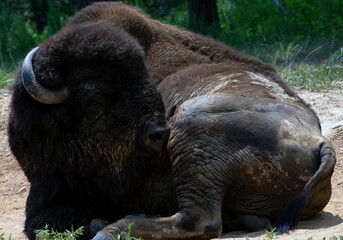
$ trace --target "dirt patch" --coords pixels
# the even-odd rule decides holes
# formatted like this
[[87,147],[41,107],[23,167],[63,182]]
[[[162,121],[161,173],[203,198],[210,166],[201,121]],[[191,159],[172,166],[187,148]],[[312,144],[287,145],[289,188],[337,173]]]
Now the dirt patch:
[[[301,222],[293,233],[281,235],[279,239],[306,239],[310,237],[314,239],[320,239],[334,235],[343,235],[343,108],[343,91],[320,91],[316,92],[304,91],[300,91],[299,95],[309,103],[317,113],[322,123],[323,134],[331,141],[336,151],[337,157],[337,162],[332,180],[333,188],[332,198],[326,208],[310,220]],[[25,204],[29,189],[29,185],[23,173],[11,154],[8,145],[8,138],[6,132],[9,111],[8,106],[10,99],[10,94],[7,92],[0,92],[0,233],[6,233],[5,237],[8,238],[10,233],[15,239],[26,239],[22,233],[25,216],[24,215]],[[244,239],[248,236],[252,239],[262,239],[264,236],[264,231],[250,233],[244,232],[235,232],[223,235],[222,238],[227,238]]]
[[28,195],[29,185],[25,176],[10,151],[8,144],[8,138],[6,132],[9,112],[8,105],[10,101],[10,94],[6,92],[0,92],[0,233],[6,233],[5,237],[8,238],[10,233],[15,239],[26,239],[22,233],[23,229],[23,225],[25,217],[24,212],[27,195]]

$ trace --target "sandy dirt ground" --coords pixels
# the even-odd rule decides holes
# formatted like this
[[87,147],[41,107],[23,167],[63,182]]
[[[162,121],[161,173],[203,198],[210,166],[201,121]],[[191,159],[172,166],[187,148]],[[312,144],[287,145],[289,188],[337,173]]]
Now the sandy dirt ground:
[[[328,238],[334,235],[343,235],[343,91],[333,90],[316,92],[304,91],[299,91],[300,96],[310,103],[321,119],[324,136],[331,140],[335,148],[337,156],[337,162],[332,180],[333,190],[332,198],[326,208],[310,220],[301,222],[296,230],[290,233],[279,236],[279,239],[292,239],[305,240],[310,237],[314,239],[319,239]],[[12,233],[12,238],[19,239],[26,239],[22,233],[25,216],[24,214],[25,204],[29,189],[29,185],[25,177],[17,163],[11,154],[7,142],[8,140],[6,132],[9,111],[8,106],[10,99],[10,93],[1,91],[0,94],[0,234],[5,232],[5,239]],[[222,239],[245,239],[246,235],[253,239],[261,239],[265,238],[264,231],[250,233],[246,232],[235,232],[222,235]]]

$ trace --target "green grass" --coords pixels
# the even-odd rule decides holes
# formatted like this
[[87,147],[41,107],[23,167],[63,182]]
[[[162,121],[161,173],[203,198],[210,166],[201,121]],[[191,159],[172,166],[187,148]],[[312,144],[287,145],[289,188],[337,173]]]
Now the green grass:
[[[330,240],[343,240],[343,235],[339,235],[337,238],[337,236],[333,236],[328,239]],[[322,239],[325,240],[325,238]]]
[[[206,34],[235,48],[257,57],[275,66],[282,78],[292,86],[298,89],[309,89],[313,90],[322,89],[342,88],[342,71],[343,21],[342,17],[343,5],[342,1],[338,0],[325,1],[325,0],[312,1],[292,0],[282,1],[286,12],[282,11],[273,1],[265,1],[217,0],[219,19],[219,24],[202,31]],[[36,25],[32,20],[32,12],[29,2],[18,0],[2,0],[0,4],[0,27],[2,31],[0,38],[0,89],[9,87],[13,81],[13,72],[20,59],[24,57],[30,49],[59,30],[76,10],[71,0],[64,0],[58,1],[48,0],[47,24],[44,30],[38,34]],[[188,29],[188,18],[187,1],[164,1],[156,0],[152,1],[124,0],[124,2],[136,5],[144,10],[154,18],[160,21]]]
[[[265,237],[264,235],[263,240],[267,240],[282,239],[278,237],[279,233],[275,231],[277,229],[275,228],[274,228],[270,230],[271,231],[265,230]],[[322,240],[343,240],[343,235],[338,235],[340,236],[332,236],[329,238],[323,237]],[[248,236],[245,237],[246,240],[250,240],[250,237]],[[314,238],[310,237],[305,240],[314,240],[312,239]],[[297,240],[295,237],[294,240]],[[300,238],[299,240],[301,240]]]
[[[248,47],[246,52],[272,64],[277,70],[279,75],[288,83],[293,87],[297,89],[319,90],[322,89],[343,89],[343,48],[329,42],[311,47],[307,46],[307,42],[299,43],[292,42],[288,44],[278,43],[274,45]],[[13,82],[14,72],[14,64],[10,67],[6,67],[0,56],[0,89],[9,88]]]
[[[276,228],[272,228],[269,232],[266,228],[265,233],[265,238],[264,236],[263,240],[270,240],[279,238],[276,236],[280,233],[276,232]],[[248,236],[245,237],[246,240],[250,240],[250,237]]]
[[[76,230],[75,229],[74,231],[72,226],[71,231],[67,230],[63,232],[59,232],[53,229],[49,229],[47,224],[44,228],[35,231],[35,235],[37,240],[76,240],[79,236],[83,235],[84,227],[81,227]],[[131,231],[133,224],[132,222],[128,227],[128,233],[124,236],[119,235],[121,234],[117,234],[113,236],[113,240],[119,240],[122,238],[120,237],[125,237],[126,240],[142,240],[142,238],[136,238],[131,236]],[[3,232],[1,235],[0,233],[0,240],[6,240],[5,235]],[[10,235],[7,240],[15,240]]]
[[14,74],[15,64],[12,58],[12,63],[9,67],[8,65],[3,58],[3,56],[0,52],[0,91],[4,88],[9,88],[13,81]]
[[239,49],[245,52],[273,65],[277,69],[278,73],[288,84],[297,89],[319,90],[324,89],[343,89],[343,40],[331,40],[321,39],[316,42],[312,42],[308,40],[297,41],[286,43],[277,42],[271,45],[258,43],[253,45],[249,45],[244,49]]
[[0,68],[0,92],[2,88],[3,89],[7,89],[12,85],[13,81],[14,72],[5,68]]
[[[332,236],[328,238],[324,237],[323,236],[322,240],[343,240],[343,235],[338,235],[340,236]],[[311,237],[310,237],[305,240],[315,240]]]
[[[300,62],[296,55],[300,53],[300,46],[290,44],[287,47],[279,48],[283,51],[277,51],[272,64],[276,67],[281,78],[297,89],[307,89],[311,90],[326,89],[343,89],[343,48],[340,48],[333,52],[330,57],[324,60],[319,63],[311,60],[310,56],[311,52]],[[282,56],[283,61],[281,64],[277,64],[277,57]]]
[[265,230],[265,233],[266,237],[262,240],[269,240],[279,238],[276,236],[280,233],[276,232],[276,228],[272,228],[274,229],[269,230],[271,231]]
[[[49,229],[47,224],[44,228],[35,231],[35,236],[37,240],[76,240],[79,236],[83,235],[84,227],[81,227],[73,231],[73,227],[71,227],[71,231],[67,230],[63,232],[59,232],[53,229]],[[141,238],[136,238],[131,236],[131,231],[133,224],[132,222],[128,227],[128,233],[124,236],[119,235],[121,234],[117,234],[113,236],[113,240],[119,240],[122,238],[120,237],[125,237],[126,240],[141,240]],[[6,240],[4,236],[6,235],[4,233],[0,235],[0,240]],[[10,235],[8,239],[9,240],[15,240]]]
[[[74,231],[75,230],[68,231],[67,229],[65,232],[61,233],[52,229],[48,229],[48,228],[47,224],[43,229],[39,230],[36,231],[36,239],[39,240],[76,240],[79,236],[83,234],[83,227],[81,227]],[[274,228],[269,231],[265,229],[265,235],[262,240],[270,240],[279,239],[278,233],[276,232],[276,228]],[[127,240],[142,240],[142,238],[136,238],[131,236],[131,231],[133,223],[129,225],[129,230],[126,236],[125,236]],[[340,236],[332,236],[328,238],[324,237],[323,236],[322,240],[343,240],[343,235],[338,235]],[[1,234],[0,235],[0,240],[15,240],[15,239],[11,237],[11,235],[6,239],[4,233],[3,233]],[[120,240],[122,236],[119,234],[113,236],[113,240]],[[250,236],[246,236],[245,238],[246,240],[250,240]],[[309,237],[305,240],[313,240],[313,237]]]
[[[0,233],[0,240],[6,240],[5,235],[3,232],[1,235]],[[8,238],[8,240],[14,240],[16,239],[12,238],[11,233]]]
[[[66,230],[67,231],[61,233],[52,229],[49,229],[47,225],[42,229],[38,230],[35,232],[37,240],[73,240],[77,239],[80,235],[83,235],[83,231],[84,229],[85,228],[81,227],[74,231],[72,227],[72,231]],[[128,227],[128,231],[125,236],[124,236],[126,240],[141,240],[141,238],[136,238],[131,236],[131,231],[133,224],[132,222]],[[113,240],[120,240],[122,236],[119,234],[117,234],[113,236]],[[0,239],[1,240],[6,240],[4,239]],[[11,240],[13,239],[8,239]]]
[[81,227],[74,231],[72,226],[71,231],[67,230],[61,233],[52,229],[49,229],[47,225],[42,229],[38,230],[35,231],[36,239],[39,240],[73,240],[77,239],[80,235],[83,235],[83,231],[84,227]]

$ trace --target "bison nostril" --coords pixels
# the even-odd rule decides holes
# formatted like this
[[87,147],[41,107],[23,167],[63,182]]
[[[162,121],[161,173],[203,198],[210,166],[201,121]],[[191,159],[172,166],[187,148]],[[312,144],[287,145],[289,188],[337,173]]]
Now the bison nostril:
[[145,141],[145,146],[150,148],[151,149],[155,149],[155,152],[158,148],[159,150],[157,151],[164,150],[165,150],[168,142],[170,131],[170,129],[168,128],[156,128],[154,129],[150,129],[150,131],[146,134]]
[[163,139],[165,134],[165,130],[157,130],[156,132],[148,134],[148,139],[152,141],[164,140]]

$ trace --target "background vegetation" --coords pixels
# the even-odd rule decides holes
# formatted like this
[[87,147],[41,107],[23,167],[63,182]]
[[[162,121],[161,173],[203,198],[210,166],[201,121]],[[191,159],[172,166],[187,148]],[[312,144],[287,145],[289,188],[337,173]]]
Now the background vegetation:
[[[154,18],[166,23],[175,25],[213,37],[233,47],[269,62],[276,66],[283,78],[293,85],[305,88],[323,88],[342,87],[343,35],[343,0],[337,0],[188,0],[124,0],[124,2],[141,8]],[[14,68],[30,49],[59,30],[72,15],[80,8],[91,3],[91,0],[0,0],[0,29],[2,29],[0,36],[0,86],[7,86],[11,84]],[[213,6],[197,9],[196,6],[205,6],[204,2],[215,4],[215,12]],[[210,12],[212,17],[208,17],[207,12]]]

